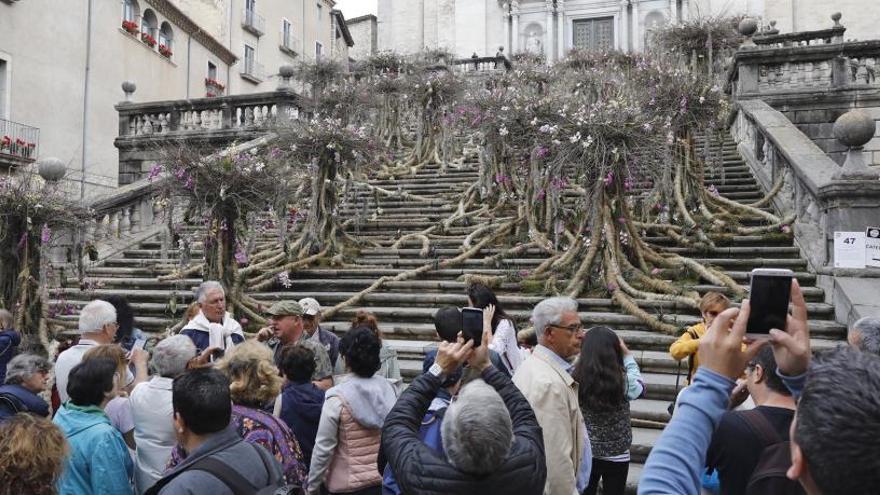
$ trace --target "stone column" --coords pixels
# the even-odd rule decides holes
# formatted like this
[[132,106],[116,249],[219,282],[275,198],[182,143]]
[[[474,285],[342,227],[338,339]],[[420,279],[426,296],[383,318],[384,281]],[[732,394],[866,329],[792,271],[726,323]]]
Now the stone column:
[[513,52],[511,47],[512,47],[510,32],[511,31],[510,27],[511,17],[509,10],[509,3],[505,3],[503,6],[504,12],[503,16],[504,22],[504,45],[508,53],[508,56],[512,56]]
[[639,23],[638,0],[633,0],[632,5],[631,33],[632,43],[632,51],[635,52],[639,51],[641,48],[641,32],[639,28]]
[[554,52],[553,45],[554,47],[553,38],[553,4],[552,0],[547,0],[546,5],[545,39],[544,48],[546,58],[548,63],[554,61],[553,52]]
[[519,41],[520,37],[519,24],[519,2],[514,0],[512,7],[512,14],[511,12],[512,20],[512,49],[509,55],[512,56],[519,52]]
[[557,0],[557,38],[558,45],[557,60],[561,60],[565,54],[565,15],[564,0]]
[[689,3],[688,0],[682,0],[682,11],[681,13],[682,21],[686,21],[689,19],[690,13]]
[[628,52],[630,51],[629,42],[629,19],[627,14],[628,0],[623,0],[620,5],[620,14],[618,23],[619,29],[619,35],[620,42],[618,47],[621,51]]
[[675,25],[678,21],[678,17],[677,0],[670,0],[670,23]]

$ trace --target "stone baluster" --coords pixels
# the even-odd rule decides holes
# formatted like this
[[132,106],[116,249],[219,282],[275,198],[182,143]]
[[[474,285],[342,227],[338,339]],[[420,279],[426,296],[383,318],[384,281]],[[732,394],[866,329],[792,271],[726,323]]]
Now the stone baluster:
[[117,215],[119,222],[118,228],[120,236],[129,234],[130,232],[131,226],[130,207],[126,206],[121,209]]
[[121,212],[118,210],[109,212],[108,234],[108,237],[113,238],[118,238],[120,231],[120,222]]
[[165,134],[167,131],[167,127],[166,112],[165,114],[164,112],[159,114],[158,125],[160,134]]
[[142,213],[139,202],[128,207],[130,211],[130,232],[134,234],[141,231]]

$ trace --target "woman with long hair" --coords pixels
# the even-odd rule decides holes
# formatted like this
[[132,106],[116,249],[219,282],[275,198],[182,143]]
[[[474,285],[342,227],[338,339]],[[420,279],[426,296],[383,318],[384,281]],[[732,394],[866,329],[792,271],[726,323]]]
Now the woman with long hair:
[[402,378],[398,359],[397,352],[385,342],[376,317],[371,313],[364,310],[358,310],[351,323],[350,330],[360,327],[367,327],[373,332],[381,344],[379,357],[380,361],[380,367],[377,374],[386,378],[392,383],[399,392],[402,385]]
[[645,389],[638,365],[623,341],[614,331],[606,327],[595,327],[588,330],[582,342],[581,352],[573,374],[579,385],[579,402],[587,427],[592,450],[592,468],[589,481],[583,493],[587,495],[595,495],[601,478],[604,490],[605,495],[622,495],[625,491],[629,465],[632,436],[629,402],[643,396]]
[[492,320],[492,330],[493,336],[489,348],[499,354],[511,377],[524,359],[523,353],[519,348],[516,329],[511,318],[506,313],[493,291],[487,286],[481,283],[471,283],[467,289],[468,302],[471,307],[482,309],[494,304],[495,310]]

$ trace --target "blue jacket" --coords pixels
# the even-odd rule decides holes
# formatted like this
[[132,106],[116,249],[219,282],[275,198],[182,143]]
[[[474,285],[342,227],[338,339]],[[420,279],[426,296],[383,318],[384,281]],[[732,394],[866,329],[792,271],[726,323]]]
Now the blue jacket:
[[69,401],[58,411],[53,421],[61,429],[68,441],[70,448],[70,453],[64,470],[58,484],[59,495],[132,495],[131,479],[133,472],[133,464],[122,435],[113,426],[103,410],[95,406],[85,407],[76,406]]
[[[48,417],[49,413],[49,406],[44,400],[34,393],[18,384],[0,386],[0,394],[5,395],[9,395],[17,399],[19,408],[18,412],[27,412],[38,415],[42,417]],[[5,403],[0,400],[0,422],[13,415],[15,411],[8,410]]]
[[5,377],[8,363],[16,354],[17,348],[21,341],[21,338],[18,332],[14,330],[4,330],[0,332],[0,385],[5,384]]
[[325,391],[317,387],[310,381],[302,384],[288,383],[282,390],[282,404],[280,418],[289,426],[300,445],[304,458],[304,462],[306,466],[310,465],[322,409],[325,399]]
[[[697,495],[701,493],[701,476],[705,466],[706,456],[713,433],[727,408],[730,393],[735,385],[734,381],[703,366],[698,369],[690,386],[682,392],[675,413],[652,450],[646,462],[638,488],[638,495],[658,494]],[[779,374],[795,398],[799,396],[804,384],[804,376],[788,377]]]

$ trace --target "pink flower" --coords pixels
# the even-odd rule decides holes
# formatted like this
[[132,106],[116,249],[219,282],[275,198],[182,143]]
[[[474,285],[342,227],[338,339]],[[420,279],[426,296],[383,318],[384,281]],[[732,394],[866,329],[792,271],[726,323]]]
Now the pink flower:
[[150,169],[148,180],[151,181],[155,179],[161,172],[163,167],[159,164],[153,164],[153,165]]
[[610,292],[614,292],[615,291],[619,288],[617,284],[613,283],[609,283],[607,286],[607,290]]
[[520,270],[518,273],[520,277],[524,278],[529,276],[530,275],[530,271],[528,270]]
[[50,241],[51,235],[51,231],[47,224],[42,225],[41,236],[41,242],[42,244],[46,244]]
[[658,268],[653,268],[651,271],[651,275],[653,275],[655,276],[661,273],[661,270]]
[[613,171],[610,171],[604,179],[605,186],[607,187],[611,185],[614,179],[614,175]]
[[784,225],[780,227],[781,232],[786,233],[786,234],[791,232],[791,229],[789,225]]

